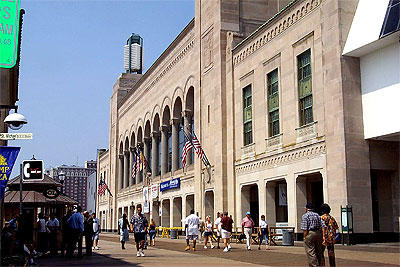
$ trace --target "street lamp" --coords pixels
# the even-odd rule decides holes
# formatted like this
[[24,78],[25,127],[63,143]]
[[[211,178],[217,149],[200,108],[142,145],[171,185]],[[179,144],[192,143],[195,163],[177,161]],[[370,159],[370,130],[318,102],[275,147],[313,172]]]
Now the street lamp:
[[61,189],[61,193],[63,193],[63,186],[65,179],[65,172],[61,170],[59,173],[59,179],[62,185]]

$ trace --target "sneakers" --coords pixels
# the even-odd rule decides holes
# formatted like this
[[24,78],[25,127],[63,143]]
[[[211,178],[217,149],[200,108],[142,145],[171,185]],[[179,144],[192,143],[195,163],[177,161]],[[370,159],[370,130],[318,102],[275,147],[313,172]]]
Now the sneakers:
[[141,257],[145,257],[145,255],[143,251],[144,250],[141,250],[140,255]]
[[96,247],[92,247],[92,250],[96,249],[94,248]]
[[192,250],[195,251],[196,251],[195,247],[193,247]]
[[213,245],[212,244],[211,249],[214,249],[216,247]]
[[247,247],[247,250],[251,250],[251,247]]
[[186,251],[190,250],[190,246],[186,246],[185,251]]
[[94,248],[97,250],[99,250],[99,247],[97,246]]
[[207,246],[204,246],[204,249],[207,249]]
[[222,251],[224,252],[228,252],[229,251],[228,247],[224,247],[226,248]]
[[231,250],[231,245],[229,243],[228,248],[228,250]]
[[137,257],[140,257],[141,255],[139,251],[137,251]]

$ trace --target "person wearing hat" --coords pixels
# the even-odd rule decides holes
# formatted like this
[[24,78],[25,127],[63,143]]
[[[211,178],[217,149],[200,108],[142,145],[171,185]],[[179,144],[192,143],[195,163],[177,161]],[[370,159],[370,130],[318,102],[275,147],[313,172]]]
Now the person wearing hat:
[[304,245],[307,257],[309,262],[309,266],[321,266],[322,252],[322,237],[321,228],[325,227],[324,223],[321,218],[314,210],[313,204],[308,203],[305,208],[306,213],[302,216],[301,227],[303,231],[304,237]]
[[251,213],[248,211],[242,221],[242,233],[244,233],[246,237],[246,248],[247,250],[251,250],[251,237],[253,230],[254,226],[254,222],[251,217]]

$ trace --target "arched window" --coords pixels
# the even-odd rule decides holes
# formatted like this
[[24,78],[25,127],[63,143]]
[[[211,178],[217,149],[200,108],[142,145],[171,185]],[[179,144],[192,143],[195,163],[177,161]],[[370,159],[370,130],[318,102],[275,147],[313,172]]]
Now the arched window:
[[168,132],[168,159],[167,157],[168,162],[167,167],[168,165],[168,170],[166,171],[171,172],[172,168],[172,136],[171,129],[169,129]]
[[70,176],[70,172],[66,172],[68,173],[65,175]]
[[82,172],[79,172],[79,176],[82,176]]
[[161,137],[160,135],[157,139],[158,145],[158,171],[157,175],[161,175],[161,164],[162,154],[161,141]]
[[178,147],[179,159],[178,168],[182,168],[182,152],[184,144],[184,130],[183,125],[181,122],[179,125],[178,139],[179,137],[179,149]]

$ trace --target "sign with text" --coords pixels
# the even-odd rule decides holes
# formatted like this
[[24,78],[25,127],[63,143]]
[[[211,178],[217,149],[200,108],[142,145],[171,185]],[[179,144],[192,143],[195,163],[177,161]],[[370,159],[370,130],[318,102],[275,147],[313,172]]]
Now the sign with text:
[[174,178],[176,179],[172,179],[172,180],[160,183],[160,191],[162,192],[171,189],[180,188],[180,178]]
[[44,190],[43,195],[47,198],[51,199],[55,199],[59,196],[60,192],[56,189],[46,189],[48,190]]
[[34,180],[42,180],[44,179],[43,168],[43,160],[26,160],[22,162],[23,166],[23,180],[27,181]]
[[158,197],[158,184],[154,184],[156,185],[152,185],[150,191],[151,192],[150,195],[152,197],[150,197],[152,200]]
[[20,0],[1,0],[0,3],[0,68],[11,68],[15,66],[17,59],[19,32],[20,3]]
[[26,140],[34,138],[32,133],[0,133],[0,140],[17,140],[15,139],[22,140]]
[[13,167],[20,150],[20,147],[15,147],[1,146],[0,149],[0,199],[2,199],[4,195],[4,192],[11,174]]

